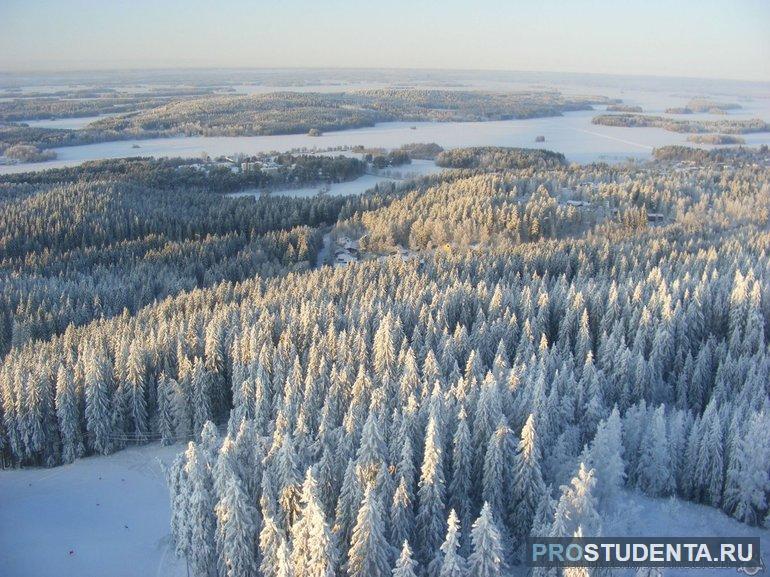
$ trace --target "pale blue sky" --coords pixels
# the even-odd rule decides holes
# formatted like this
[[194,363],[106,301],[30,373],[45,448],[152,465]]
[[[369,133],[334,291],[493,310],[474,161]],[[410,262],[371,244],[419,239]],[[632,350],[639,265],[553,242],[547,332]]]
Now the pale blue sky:
[[770,0],[478,0],[469,3],[452,0],[391,0],[376,2],[365,0],[0,0],[0,70],[192,67],[364,67],[538,70],[770,80]]

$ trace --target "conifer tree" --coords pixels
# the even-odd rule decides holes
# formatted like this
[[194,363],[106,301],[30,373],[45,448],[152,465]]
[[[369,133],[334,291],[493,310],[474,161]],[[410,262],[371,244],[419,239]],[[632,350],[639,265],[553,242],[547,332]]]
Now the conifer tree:
[[[465,410],[461,407],[458,413],[458,420],[453,439],[452,464],[452,475],[449,487],[449,506],[457,512],[461,527],[461,533],[469,532],[472,521],[471,502],[471,483],[472,449],[470,434],[466,420]],[[470,539],[464,538],[461,544],[463,551],[467,552],[467,547]]]
[[129,399],[129,410],[132,433],[138,441],[144,440],[149,430],[147,402],[147,373],[145,363],[144,350],[135,342],[130,345],[127,366],[127,392]]
[[77,396],[72,372],[65,365],[60,365],[57,373],[56,386],[56,411],[62,443],[62,461],[69,464],[86,453],[80,427],[80,419]]
[[400,555],[392,572],[393,577],[417,577],[417,564],[412,557],[412,552],[407,541],[404,540]]
[[725,487],[724,507],[727,512],[737,519],[751,525],[761,524],[763,514],[768,508],[767,496],[770,492],[770,473],[767,466],[770,461],[770,420],[764,411],[752,415],[747,425],[746,434],[738,440],[734,451],[735,456],[731,463],[732,470],[727,473],[728,482]]
[[434,558],[438,552],[443,539],[444,528],[445,484],[443,465],[443,457],[440,436],[437,430],[435,417],[431,416],[427,426],[424,456],[418,490],[418,508],[416,523],[418,539],[423,557],[428,562]]
[[599,424],[587,458],[587,466],[593,469],[597,480],[596,495],[600,505],[615,499],[619,489],[623,485],[625,477],[625,464],[623,458],[622,431],[622,425],[618,409],[615,407],[608,418]]
[[161,437],[161,444],[166,445],[172,444],[176,439],[174,415],[174,388],[176,383],[170,379],[163,372],[158,381],[157,398],[158,406],[157,413],[158,423],[157,427]]
[[372,488],[368,487],[365,492],[352,534],[346,569],[348,577],[385,577],[391,574],[389,559],[390,555],[390,548],[385,535],[383,517],[379,501]]
[[216,523],[214,515],[214,501],[212,481],[210,475],[201,459],[200,453],[197,446],[191,442],[188,446],[185,469],[187,480],[186,486],[189,491],[189,496],[187,500],[187,513],[190,526],[190,538],[189,561],[194,574],[207,575],[215,569],[214,537]]
[[536,432],[534,415],[530,415],[523,428],[514,462],[513,479],[511,490],[510,526],[513,533],[518,536],[526,536],[530,533],[538,505],[545,497],[545,488],[540,465],[541,455]]
[[500,534],[495,523],[490,505],[484,502],[480,515],[473,525],[471,533],[472,545],[472,552],[468,559],[468,577],[501,577],[504,568],[503,553]]
[[698,441],[698,446],[696,459],[692,473],[696,486],[696,498],[717,507],[721,504],[723,484],[723,438],[722,427],[719,414],[717,410],[715,401],[711,399],[703,415],[699,428],[700,437]]
[[665,420],[664,406],[660,405],[651,415],[651,421],[647,427],[643,436],[641,446],[641,452],[637,466],[637,483],[646,493],[652,496],[661,496],[671,494],[674,489],[673,467],[670,453]]
[[414,530],[414,510],[413,503],[408,491],[405,478],[401,478],[399,485],[394,493],[390,511],[390,542],[393,547],[397,549],[397,543],[403,543],[413,538]]
[[256,519],[256,510],[249,502],[247,494],[243,490],[235,476],[231,475],[226,484],[223,496],[215,508],[218,530],[222,535],[221,563],[225,577],[252,577],[258,574],[257,544],[258,529]]
[[94,451],[103,454],[107,454],[111,451],[110,401],[110,390],[112,386],[112,378],[109,360],[103,352],[94,350],[90,355],[85,378],[86,404],[85,409],[86,425],[89,436],[89,442]]
[[443,556],[439,557],[440,563],[439,577],[465,577],[467,574],[467,569],[466,562],[459,551],[461,536],[461,532],[459,520],[454,510],[450,510],[450,512],[447,523],[447,535],[441,547],[441,552]]

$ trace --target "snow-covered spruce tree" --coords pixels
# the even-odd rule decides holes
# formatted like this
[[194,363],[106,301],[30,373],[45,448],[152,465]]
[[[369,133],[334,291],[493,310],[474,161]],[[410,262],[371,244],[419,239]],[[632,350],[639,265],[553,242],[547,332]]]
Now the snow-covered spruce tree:
[[449,506],[457,512],[460,523],[461,533],[465,536],[461,541],[461,550],[467,554],[471,540],[465,535],[469,534],[472,521],[471,498],[471,471],[473,454],[470,434],[466,418],[465,409],[461,406],[458,412],[457,423],[453,439],[452,462],[452,475],[449,487]]
[[390,542],[393,547],[397,549],[397,544],[412,540],[414,535],[414,527],[415,523],[414,512],[414,506],[406,486],[406,480],[403,477],[394,493],[390,510]]
[[723,506],[727,512],[740,521],[753,525],[760,524],[768,510],[767,496],[770,492],[770,472],[767,467],[770,460],[770,419],[764,411],[752,414],[746,426],[746,432],[737,442],[728,472]]
[[417,577],[418,564],[412,557],[412,552],[407,541],[404,541],[401,551],[394,568],[392,572],[393,577]]
[[187,514],[190,492],[185,471],[186,463],[186,453],[182,452],[178,454],[166,472],[167,482],[169,489],[171,516],[171,534],[177,556],[186,558],[190,552],[191,534],[189,520]]
[[230,475],[224,489],[224,494],[216,506],[215,511],[217,522],[217,532],[222,535],[221,557],[219,565],[221,569],[220,573],[225,577],[256,577],[258,573],[257,537],[259,533],[256,509],[250,504],[247,494],[242,488],[240,482],[234,475]]
[[530,536],[541,537],[551,536],[551,528],[554,518],[554,514],[557,503],[551,496],[552,491],[549,485],[544,491],[543,497],[538,504],[533,521],[532,527],[530,532]]
[[530,534],[538,505],[545,497],[545,487],[540,466],[541,455],[536,431],[534,415],[530,415],[527,420],[522,430],[517,452],[515,458],[510,500],[510,524],[511,530],[518,538]]
[[[285,535],[276,522],[274,508],[266,503],[269,499],[263,491],[262,502],[262,525],[259,536],[260,574],[264,577],[279,577],[278,568],[283,560],[282,557],[281,547],[286,545],[286,540]],[[291,570],[291,565],[287,557],[286,561],[289,565],[286,570]]]
[[109,359],[106,354],[101,348],[93,349],[89,357],[89,361],[86,367],[85,382],[85,413],[89,444],[93,451],[103,454],[108,454],[112,446],[110,437],[111,433],[111,405],[112,372]]
[[179,385],[162,372],[158,380],[157,399],[158,408],[157,411],[157,427],[161,437],[161,443],[164,445],[170,445],[176,440],[174,412],[175,386]]
[[191,397],[193,434],[198,435],[202,429],[204,424],[214,418],[213,402],[212,397],[212,380],[204,366],[204,361],[200,358],[196,358],[194,362],[190,378],[190,385],[192,393]]
[[271,463],[272,473],[276,481],[276,487],[278,491],[278,498],[279,506],[276,519],[284,531],[288,532],[293,524],[300,507],[301,481],[300,463],[294,447],[294,442],[290,434],[285,434],[277,453]]
[[507,503],[511,495],[513,479],[513,470],[515,459],[515,446],[512,433],[502,418],[497,429],[491,436],[488,443],[484,464],[482,487],[482,499],[488,503],[497,519],[503,520],[507,513]]
[[[466,561],[462,556],[459,550],[461,538],[461,530],[459,520],[454,510],[450,510],[450,512],[447,523],[447,535],[441,547],[441,554],[434,562],[439,568],[437,573],[438,577],[466,577],[467,573],[467,565]],[[431,572],[430,565],[428,569],[429,575]]]
[[292,545],[291,560],[293,571],[295,577],[334,577],[337,555],[332,534],[328,526],[322,509],[318,500],[316,482],[309,468],[303,484],[301,501],[302,505],[300,513],[291,529],[291,537]]
[[385,577],[391,574],[390,564],[391,548],[386,538],[384,519],[379,500],[372,487],[368,487],[365,492],[352,534],[346,567],[346,572],[349,577]]
[[370,412],[367,417],[362,432],[360,444],[356,456],[356,461],[357,473],[362,485],[367,485],[374,481],[382,463],[387,462],[387,448],[383,440],[379,425],[378,419],[374,413]]
[[190,494],[186,501],[188,522],[190,529],[190,543],[188,560],[194,574],[202,576],[210,575],[215,569],[216,565],[215,561],[214,540],[216,524],[214,508],[213,484],[210,474],[201,458],[200,451],[195,443],[190,442],[186,454],[185,474],[187,481],[185,485]]
[[660,405],[654,412],[648,413],[650,421],[645,429],[642,439],[639,458],[636,468],[636,477],[639,487],[646,493],[652,496],[662,496],[672,494],[675,488],[672,462],[667,434],[664,405]]
[[263,569],[263,575],[274,575],[274,577],[294,577],[293,573],[292,564],[290,558],[290,548],[287,539],[281,537],[277,550],[275,564],[266,573]]
[[625,463],[623,459],[622,425],[618,409],[614,407],[608,418],[600,422],[586,458],[586,465],[594,470],[595,476],[597,481],[595,493],[600,506],[604,506],[615,498],[619,490],[623,485],[625,477]]
[[561,487],[562,494],[557,504],[554,514],[554,519],[551,529],[551,537],[563,537],[572,536],[579,526],[586,536],[595,537],[601,535],[601,519],[596,509],[597,503],[593,493],[596,483],[593,470],[588,468],[581,462],[579,467],[578,474],[571,480],[570,485]]
[[473,476],[474,485],[478,486],[482,483],[487,444],[490,438],[500,422],[503,415],[498,385],[491,373],[485,377],[480,389],[473,424],[472,433],[474,453]]
[[443,453],[435,418],[431,417],[427,425],[424,455],[418,491],[418,510],[416,518],[417,540],[423,561],[426,565],[432,561],[438,553],[443,540],[445,509],[445,483],[443,467]]
[[504,554],[500,540],[500,534],[493,517],[489,504],[484,503],[480,515],[473,525],[471,533],[472,547],[472,552],[468,559],[468,577],[499,577],[503,574],[504,566]]
[[126,392],[129,399],[129,420],[132,433],[138,442],[145,439],[149,429],[147,401],[147,372],[145,360],[145,352],[143,347],[135,340],[130,346],[127,362],[126,373]]
[[694,468],[691,472],[695,486],[694,497],[698,500],[716,507],[720,506],[721,502],[723,486],[723,472],[724,460],[722,427],[719,413],[716,406],[716,402],[712,399],[706,407],[698,429],[700,436],[694,464]]
[[363,490],[360,485],[355,470],[354,460],[350,459],[347,465],[337,504],[334,518],[335,522],[333,528],[340,550],[340,563],[343,564],[347,558],[347,554],[360,504],[363,497]]
[[56,411],[62,443],[62,462],[69,463],[85,454],[85,447],[83,443],[77,394],[75,388],[74,377],[71,370],[63,364],[58,367],[56,382],[56,395],[55,399]]

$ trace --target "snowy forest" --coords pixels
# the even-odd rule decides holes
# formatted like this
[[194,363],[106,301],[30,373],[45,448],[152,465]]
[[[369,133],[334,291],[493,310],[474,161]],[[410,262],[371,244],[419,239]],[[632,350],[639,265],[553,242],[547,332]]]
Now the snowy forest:
[[[647,163],[576,165],[545,151],[476,148],[443,152],[438,159],[448,170],[398,186],[386,184],[358,197],[231,198],[205,176],[175,187],[165,185],[168,166],[150,161],[128,170],[122,162],[42,173],[38,181],[0,177],[0,321],[0,452],[6,466],[57,466],[90,455],[107,455],[139,442],[188,443],[167,471],[174,548],[195,577],[489,577],[526,574],[522,556],[526,536],[601,536],[604,514],[625,488],[709,505],[750,526],[769,526],[770,483],[770,156],[765,148],[711,153],[672,146]],[[362,258],[346,266],[326,266],[318,260],[325,238],[356,238]],[[565,577],[608,573],[565,568]],[[534,569],[532,575],[557,575],[554,570]]]

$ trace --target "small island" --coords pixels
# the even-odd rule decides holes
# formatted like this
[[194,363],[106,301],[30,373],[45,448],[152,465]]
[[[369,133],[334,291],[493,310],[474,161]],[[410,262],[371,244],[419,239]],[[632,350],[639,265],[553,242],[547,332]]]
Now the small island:
[[593,118],[592,123],[598,125],[635,128],[640,127],[650,127],[661,128],[670,132],[685,133],[708,133],[741,134],[770,131],[770,125],[760,118],[735,120],[726,119],[722,120],[694,120],[674,119],[657,116],[630,114],[603,114]]
[[725,145],[741,145],[746,143],[745,139],[739,136],[722,134],[695,134],[688,136],[687,141],[698,144]]
[[731,110],[737,110],[742,108],[739,104],[727,102],[719,102],[706,98],[692,98],[685,106],[679,107],[669,107],[664,111],[668,114],[692,114],[696,113],[725,114]]
[[641,106],[630,105],[620,104],[612,104],[607,106],[606,110],[609,112],[637,113],[642,113],[643,111]]

